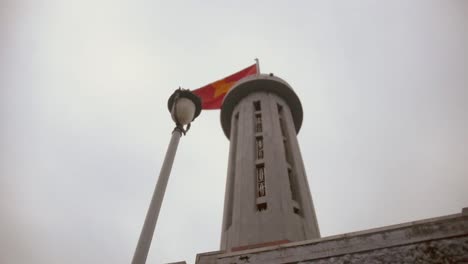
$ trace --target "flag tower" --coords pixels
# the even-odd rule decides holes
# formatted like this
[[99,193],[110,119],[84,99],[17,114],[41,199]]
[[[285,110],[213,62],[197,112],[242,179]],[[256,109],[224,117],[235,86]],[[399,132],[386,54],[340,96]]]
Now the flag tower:
[[316,216],[296,135],[299,131],[302,123],[303,114],[300,100],[288,83],[281,79],[272,75],[256,73],[237,82],[225,96],[221,109],[221,122],[224,133],[230,141],[230,146],[220,250],[232,251],[311,239],[320,237]]
[[[201,91],[192,91],[204,101],[208,100],[213,103],[203,105],[205,109],[221,109],[221,123],[224,133],[230,141],[230,146],[220,250],[197,254],[195,264],[219,264],[246,263],[271,264],[306,263],[460,263],[468,259],[468,208],[464,208],[461,213],[413,222],[328,237],[321,238],[296,134],[300,131],[303,117],[302,107],[298,97],[285,81],[272,75],[259,74],[258,63],[247,69],[207,86]],[[236,82],[232,82],[233,75],[238,78]]]

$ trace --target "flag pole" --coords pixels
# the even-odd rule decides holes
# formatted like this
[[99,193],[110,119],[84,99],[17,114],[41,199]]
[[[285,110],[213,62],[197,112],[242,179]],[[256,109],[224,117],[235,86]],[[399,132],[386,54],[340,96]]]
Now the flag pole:
[[255,58],[256,66],[257,75],[261,74],[260,73],[259,59],[257,58]]

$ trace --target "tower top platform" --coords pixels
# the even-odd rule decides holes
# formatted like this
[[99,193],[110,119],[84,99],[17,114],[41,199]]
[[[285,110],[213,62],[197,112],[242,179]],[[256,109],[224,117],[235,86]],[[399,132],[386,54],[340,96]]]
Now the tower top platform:
[[231,118],[237,103],[250,94],[257,92],[262,92],[273,93],[281,97],[288,105],[291,111],[296,131],[297,134],[301,128],[303,117],[303,112],[301,103],[299,98],[288,83],[282,79],[268,74],[261,74],[249,76],[241,80],[227,93],[223,101],[221,112],[221,124],[224,132],[227,138],[230,139],[231,123]]

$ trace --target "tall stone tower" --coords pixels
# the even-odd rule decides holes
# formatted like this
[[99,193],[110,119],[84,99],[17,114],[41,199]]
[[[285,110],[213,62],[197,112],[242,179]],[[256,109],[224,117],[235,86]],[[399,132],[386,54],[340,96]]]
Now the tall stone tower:
[[230,141],[230,148],[221,241],[221,250],[234,251],[251,246],[259,246],[311,239],[320,237],[316,216],[296,135],[300,129],[303,117],[302,107],[299,99],[290,86],[283,80],[277,77],[262,74],[245,78],[234,86],[225,97],[221,111],[221,123],[225,134]]

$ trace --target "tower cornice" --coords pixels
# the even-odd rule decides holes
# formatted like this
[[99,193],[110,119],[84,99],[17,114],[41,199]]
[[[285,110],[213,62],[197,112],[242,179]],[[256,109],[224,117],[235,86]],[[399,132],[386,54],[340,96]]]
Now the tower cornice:
[[230,139],[231,123],[231,117],[235,107],[241,99],[253,93],[261,91],[275,94],[281,97],[288,105],[292,114],[296,132],[297,134],[301,128],[303,117],[303,112],[301,103],[298,97],[289,84],[281,78],[266,74],[260,74],[258,75],[253,75],[240,80],[225,96],[221,110],[221,124],[224,132],[227,138]]

